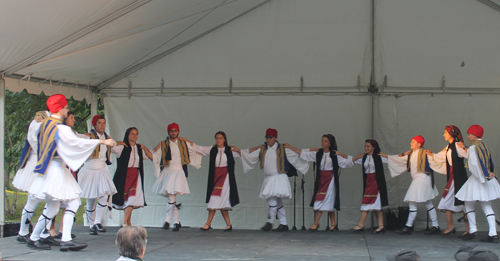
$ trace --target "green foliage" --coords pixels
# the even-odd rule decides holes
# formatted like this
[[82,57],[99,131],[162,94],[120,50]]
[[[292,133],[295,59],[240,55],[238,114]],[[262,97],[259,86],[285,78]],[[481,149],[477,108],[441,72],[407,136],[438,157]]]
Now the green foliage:
[[[27,134],[28,127],[37,111],[47,110],[46,102],[48,97],[42,92],[40,95],[28,93],[25,89],[21,92],[11,92],[6,89],[5,106],[5,173],[5,189],[16,191],[12,184],[13,175],[17,171],[22,148]],[[91,111],[91,107],[85,100],[81,101],[76,101],[72,97],[68,99],[68,106],[70,111],[74,113],[75,121],[74,129],[80,133],[87,133],[86,120],[90,118]],[[14,214],[17,207],[17,194],[15,194],[11,205],[8,195],[6,195],[6,213]],[[99,96],[98,101],[98,112],[103,115],[104,109]]]

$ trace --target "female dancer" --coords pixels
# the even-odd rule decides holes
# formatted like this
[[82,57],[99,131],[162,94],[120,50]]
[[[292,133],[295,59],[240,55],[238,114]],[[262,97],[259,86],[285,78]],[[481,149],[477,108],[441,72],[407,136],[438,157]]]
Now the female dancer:
[[378,142],[373,139],[367,139],[365,142],[365,152],[357,156],[352,159],[354,164],[358,164],[363,166],[363,197],[361,205],[361,217],[358,225],[351,229],[351,231],[360,231],[364,230],[364,225],[369,211],[375,211],[378,224],[378,228],[372,232],[374,234],[385,233],[385,230],[383,218],[382,207],[387,206],[388,204],[388,200],[386,182],[384,172],[383,163],[388,163],[388,159],[379,155],[381,151]]
[[[440,152],[435,154],[430,151],[426,151],[427,155],[433,156],[435,161],[443,163],[443,168],[447,168],[437,172],[448,174],[447,175],[447,183],[443,193],[442,197],[438,206],[438,210],[446,212],[448,226],[446,230],[441,233],[444,235],[455,234],[456,230],[453,221],[452,213],[457,213],[464,212],[464,202],[455,198],[455,192],[460,190],[460,189],[467,180],[467,174],[465,169],[464,160],[467,156],[467,152],[462,148],[457,145],[457,142],[463,142],[463,138],[459,128],[452,125],[445,126],[443,137],[449,144]],[[464,235],[467,235],[469,230],[468,220],[464,217],[466,230]]]
[[352,157],[342,154],[337,153],[337,144],[334,136],[330,134],[322,135],[321,145],[322,149],[307,149],[299,150],[285,143],[285,147],[294,150],[304,160],[316,162],[316,177],[313,197],[310,205],[316,213],[316,217],[314,223],[309,230],[312,231],[317,231],[322,212],[328,212],[331,222],[330,232],[338,231],[338,227],[335,218],[335,209],[340,210],[339,185],[339,168],[347,168],[353,166]]
[[232,225],[229,216],[228,211],[233,209],[239,202],[238,194],[234,172],[235,157],[240,157],[240,149],[233,146],[228,146],[226,134],[222,131],[220,131],[215,134],[215,146],[199,146],[183,138],[178,139],[183,139],[191,144],[196,152],[205,156],[210,156],[209,174],[208,178],[206,200],[208,204],[207,208],[209,212],[208,218],[206,223],[203,227],[199,228],[204,231],[211,229],[211,223],[217,210],[219,209],[227,225],[224,231],[232,231]]
[[123,142],[116,146],[112,147],[111,151],[117,155],[117,168],[113,180],[117,193],[113,195],[112,201],[114,209],[125,210],[124,218],[122,222],[122,227],[131,226],[131,217],[133,209],[144,207],[146,205],[145,200],[143,184],[144,184],[144,176],[143,159],[146,158],[153,159],[153,155],[143,144],[137,143],[139,134],[137,127],[131,127],[126,130]]

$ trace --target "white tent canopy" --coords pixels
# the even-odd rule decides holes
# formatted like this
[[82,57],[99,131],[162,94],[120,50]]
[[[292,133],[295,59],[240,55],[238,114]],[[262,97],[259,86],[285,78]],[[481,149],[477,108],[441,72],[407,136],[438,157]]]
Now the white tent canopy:
[[[3,35],[0,47],[0,70],[3,86],[12,91],[26,89],[32,93],[63,93],[79,99],[95,100],[97,92],[104,97],[109,133],[119,141],[128,126],[137,126],[140,131],[140,141],[150,148],[166,137],[166,125],[175,121],[181,125],[181,135],[203,145],[212,144],[215,131],[224,130],[233,144],[243,149],[261,143],[266,127],[278,128],[280,140],[301,148],[318,147],[321,134],[330,133],[336,135],[341,152],[357,155],[363,151],[363,139],[375,137],[387,153],[398,153],[407,150],[410,138],[418,134],[427,138],[426,147],[434,151],[440,150],[447,144],[441,137],[445,125],[452,124],[459,126],[464,134],[470,124],[482,124],[486,130],[485,138],[497,162],[500,154],[499,139],[492,135],[499,127],[493,117],[499,110],[497,103],[500,79],[496,72],[500,65],[500,6],[489,0],[360,0],[356,1],[304,0],[64,0],[7,0],[2,3],[6,14],[0,17]],[[240,166],[237,178],[242,202],[231,215],[237,228],[254,228],[263,223],[267,205],[257,198],[262,180],[259,169],[244,175]],[[204,196],[208,163],[205,158],[202,170],[190,169],[189,181],[192,193],[179,199],[186,206],[181,213],[183,225],[201,226],[205,218]],[[340,225],[346,227],[356,223],[362,190],[359,166],[342,172]],[[148,162],[145,185],[148,207],[134,212],[134,223],[161,226],[166,200],[149,192],[154,179]],[[387,171],[390,207],[405,206],[402,201],[410,180],[409,175],[391,179]],[[311,197],[312,170],[306,176],[306,206]],[[444,188],[445,178],[439,175],[436,179],[440,191]],[[286,203],[290,224],[292,201]],[[306,223],[311,223],[312,214],[307,207]],[[301,192],[297,192],[298,207],[302,205]],[[426,219],[420,214],[419,221]]]

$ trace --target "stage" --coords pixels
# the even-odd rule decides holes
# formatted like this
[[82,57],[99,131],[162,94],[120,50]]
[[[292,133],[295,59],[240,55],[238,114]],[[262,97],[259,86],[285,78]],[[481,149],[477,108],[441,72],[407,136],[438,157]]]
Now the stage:
[[[149,227],[147,248],[144,261],[185,260],[358,260],[386,260],[387,253],[395,253],[403,248],[415,250],[425,260],[454,260],[453,255],[464,242],[456,235],[444,236],[440,235],[426,236],[420,231],[415,232],[411,235],[399,235],[392,231],[377,235],[371,234],[369,230],[362,232],[351,232],[347,231],[331,232],[319,231],[315,232],[303,231],[275,232],[263,232],[259,230],[240,230],[236,228],[231,232],[224,232],[220,229],[211,230],[207,232],[201,231],[197,228],[184,228],[177,232],[168,231],[155,227]],[[78,224],[73,231],[77,236],[76,241],[89,243],[86,249],[76,252],[61,252],[58,247],[54,247],[49,251],[39,251],[31,249],[17,242],[15,237],[11,237],[0,239],[0,250],[2,254],[2,260],[28,260],[45,261],[86,260],[90,261],[113,260],[118,259],[118,252],[114,242],[118,228],[108,227],[108,232],[95,236],[90,236],[87,228]],[[478,245],[491,249],[500,256],[499,244],[491,243],[482,243],[475,240]],[[479,236],[484,237],[487,232],[481,231]]]

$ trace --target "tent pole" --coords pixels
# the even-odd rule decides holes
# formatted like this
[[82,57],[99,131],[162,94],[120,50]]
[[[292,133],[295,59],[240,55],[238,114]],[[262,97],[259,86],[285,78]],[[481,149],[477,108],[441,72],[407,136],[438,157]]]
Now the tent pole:
[[[4,181],[5,175],[4,171],[5,171],[4,165],[5,153],[5,149],[4,142],[0,142],[0,187],[3,187],[2,192],[0,195],[0,221],[1,231],[0,238],[3,238],[3,233],[5,221],[5,185]],[[4,74],[2,74],[0,81],[0,118],[1,116],[0,125],[0,141],[4,141],[5,137],[4,136],[5,130],[4,132],[5,124],[5,85]]]
[[91,113],[92,117],[97,114],[98,110],[98,96],[97,92],[93,91],[92,92],[92,96],[91,109]]

